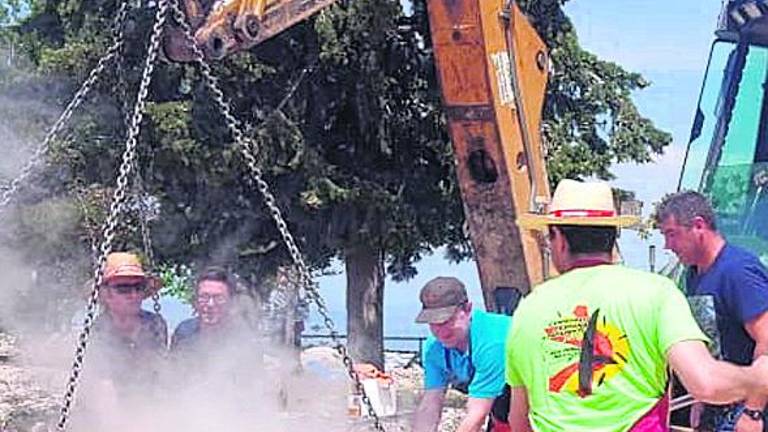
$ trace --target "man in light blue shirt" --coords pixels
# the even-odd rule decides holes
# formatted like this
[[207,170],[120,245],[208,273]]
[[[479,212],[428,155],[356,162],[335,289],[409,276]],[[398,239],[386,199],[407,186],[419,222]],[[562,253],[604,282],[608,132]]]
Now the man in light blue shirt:
[[458,279],[450,277],[439,277],[428,282],[422,290],[420,296],[423,307],[416,319],[417,323],[429,324],[432,335],[427,340],[423,354],[423,364],[425,372],[425,392],[414,419],[414,432],[435,432],[439,424],[446,391],[449,386],[468,394],[467,413],[457,431],[461,432],[480,431],[490,415],[492,427],[489,431],[498,432],[506,430],[506,413],[509,404],[508,389],[505,385],[504,368],[504,348],[511,319],[506,316],[473,310],[464,286]]

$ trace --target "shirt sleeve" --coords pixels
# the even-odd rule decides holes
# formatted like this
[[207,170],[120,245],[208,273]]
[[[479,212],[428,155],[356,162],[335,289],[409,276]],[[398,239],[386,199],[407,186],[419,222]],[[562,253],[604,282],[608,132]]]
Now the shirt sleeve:
[[442,389],[446,388],[448,384],[447,377],[444,365],[444,348],[433,339],[428,339],[425,344],[422,358],[422,362],[424,370],[424,386],[425,390]]
[[504,349],[505,345],[503,337],[501,340],[492,344],[485,345],[482,349],[477,352],[473,353],[473,362],[475,366],[475,372],[472,380],[468,388],[468,395],[473,398],[494,399],[502,393],[505,381],[504,372]]
[[699,340],[709,344],[709,340],[702,331],[694,318],[689,305],[684,295],[671,282],[665,294],[658,297],[660,301],[657,320],[657,333],[659,346],[664,354],[675,344],[679,342],[691,340]]
[[759,262],[747,262],[736,272],[732,273],[734,278],[726,287],[726,295],[724,301],[729,308],[733,316],[742,323],[746,323],[756,318],[764,312],[768,311],[768,271]]

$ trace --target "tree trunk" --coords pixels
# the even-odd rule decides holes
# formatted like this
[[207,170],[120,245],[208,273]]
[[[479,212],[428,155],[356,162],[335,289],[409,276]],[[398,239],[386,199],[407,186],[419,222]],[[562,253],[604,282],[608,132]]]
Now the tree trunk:
[[361,245],[347,249],[345,259],[347,283],[347,330],[349,351],[355,362],[364,362],[371,363],[383,370],[384,363],[383,348],[383,323],[384,265],[382,251],[369,245]]

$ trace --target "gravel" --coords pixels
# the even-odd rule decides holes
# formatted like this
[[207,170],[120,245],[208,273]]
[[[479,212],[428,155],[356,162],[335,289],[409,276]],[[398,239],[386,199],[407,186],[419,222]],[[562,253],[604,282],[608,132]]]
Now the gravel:
[[[19,350],[17,340],[8,334],[0,333],[0,432],[43,432],[48,430],[47,425],[52,425],[58,415],[61,390],[54,388],[64,384],[64,377],[46,377],[44,371],[22,366],[25,362]],[[382,419],[386,430],[390,432],[410,432],[412,417],[422,393],[423,371],[419,364],[413,361],[413,354],[387,353],[386,358],[387,370],[397,386],[397,397],[398,411],[396,415]],[[466,401],[465,395],[449,390],[439,429],[442,432],[454,432],[462,418]],[[349,430],[353,432],[369,430],[367,420],[351,423]]]

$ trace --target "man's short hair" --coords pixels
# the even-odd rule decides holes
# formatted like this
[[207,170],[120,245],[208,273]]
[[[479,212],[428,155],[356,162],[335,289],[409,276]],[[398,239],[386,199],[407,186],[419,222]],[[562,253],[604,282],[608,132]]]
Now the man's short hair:
[[716,220],[714,211],[708,199],[703,195],[694,191],[683,191],[677,193],[671,194],[664,197],[657,208],[655,216],[655,221],[658,226],[670,217],[674,217],[676,222],[680,225],[687,227],[692,227],[694,218],[699,217],[705,221],[712,230],[716,230]]
[[576,255],[582,254],[605,253],[612,253],[615,246],[618,231],[617,227],[607,226],[560,225],[552,225],[549,229],[558,228],[567,241],[569,247],[570,253]]
[[201,273],[199,275],[196,281],[195,288],[195,294],[197,294],[200,284],[205,281],[210,281],[219,282],[225,284],[229,295],[234,296],[236,291],[234,278],[232,276],[227,270],[221,267],[213,266],[207,268]]

